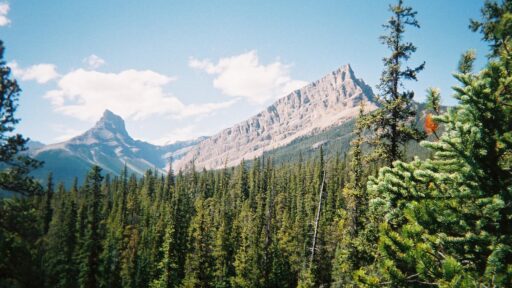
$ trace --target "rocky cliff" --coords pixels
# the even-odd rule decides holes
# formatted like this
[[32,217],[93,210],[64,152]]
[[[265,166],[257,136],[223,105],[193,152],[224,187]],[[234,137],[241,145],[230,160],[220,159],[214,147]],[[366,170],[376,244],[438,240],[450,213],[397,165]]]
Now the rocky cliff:
[[278,100],[263,111],[245,121],[223,130],[217,134],[201,142],[173,164],[175,169],[184,169],[193,162],[197,168],[217,169],[225,165],[232,166],[239,164],[242,159],[252,159],[261,155],[265,152],[287,144],[299,137],[320,131],[333,126],[339,125],[355,117],[358,113],[359,102],[364,99],[368,102],[367,109],[372,110],[376,108],[374,97],[371,87],[356,77],[350,65],[345,65],[320,79]]

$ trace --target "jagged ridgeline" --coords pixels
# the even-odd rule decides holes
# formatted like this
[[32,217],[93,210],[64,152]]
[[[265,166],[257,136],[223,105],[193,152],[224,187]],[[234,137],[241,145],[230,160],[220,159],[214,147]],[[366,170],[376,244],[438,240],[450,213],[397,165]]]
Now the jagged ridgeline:
[[[263,111],[245,121],[223,130],[212,136],[160,146],[130,138],[122,118],[107,110],[93,128],[78,136],[64,142],[45,146],[34,143],[29,153],[34,157],[45,162],[45,166],[33,172],[37,178],[44,181],[49,171],[53,172],[56,181],[64,181],[68,187],[75,176],[81,180],[93,164],[103,168],[104,172],[118,175],[126,163],[128,170],[140,176],[148,169],[164,172],[171,156],[175,162],[173,166],[175,170],[185,169],[193,161],[197,169],[220,169],[226,164],[231,167],[239,164],[244,159],[251,160],[277,148],[275,160],[279,162],[285,158],[277,155],[301,142],[305,156],[310,155],[310,151],[319,147],[319,142],[326,142],[326,147],[332,147],[335,142],[337,146],[336,150],[341,153],[346,152],[349,146],[351,121],[355,118],[360,101],[367,101],[367,110],[370,111],[376,108],[372,89],[362,80],[356,77],[350,65],[345,65],[314,82],[278,100]],[[310,139],[318,139],[313,144]]]
[[186,153],[190,147],[205,139],[204,137],[188,141],[181,141],[161,146],[134,139],[127,132],[124,120],[119,116],[106,109],[100,120],[88,131],[67,141],[46,146],[37,144],[29,148],[29,154],[35,158],[46,163],[43,167],[34,171],[33,174],[39,179],[45,181],[47,173],[52,172],[56,181],[63,181],[68,188],[74,177],[78,177],[79,181],[83,181],[85,176],[93,165],[99,165],[105,173],[118,175],[126,164],[130,172],[142,176],[149,168],[164,173],[171,158],[178,159]]
[[262,155],[266,152],[285,146],[302,137],[307,137],[341,125],[355,118],[358,112],[358,106],[361,100],[367,102],[367,112],[376,109],[375,96],[370,86],[365,83],[362,79],[358,78],[350,65],[345,65],[314,82],[281,98],[261,112],[245,121],[223,130],[203,141],[193,148],[175,163],[174,167],[178,169],[186,167],[193,160],[196,168],[218,169],[226,166],[236,166],[244,159],[251,160]]
[[[317,149],[322,145],[327,157],[344,154],[349,150],[352,137],[352,130],[360,101],[366,101],[367,111],[375,110],[377,106],[372,89],[356,76],[350,65],[345,65],[314,82],[280,99],[263,111],[248,120],[235,125],[209,137],[202,137],[189,141],[183,141],[161,146],[134,139],[130,136],[121,117],[108,110],[103,115],[92,128],[82,134],[64,142],[44,146],[39,143],[33,143],[30,148],[30,154],[37,159],[46,162],[43,167],[33,172],[36,177],[44,182],[48,173],[52,172],[56,182],[63,181],[69,188],[75,176],[81,182],[90,168],[94,165],[102,166],[103,172],[118,175],[125,164],[130,172],[142,176],[148,168],[164,173],[172,157],[174,170],[187,169],[193,160],[196,169],[220,169],[226,165],[230,167],[237,165],[243,160],[250,162],[260,156],[271,157],[276,164],[310,158],[314,156]],[[406,150],[409,156],[425,154],[416,143],[411,143]],[[417,125],[422,126],[424,105],[418,104]]]

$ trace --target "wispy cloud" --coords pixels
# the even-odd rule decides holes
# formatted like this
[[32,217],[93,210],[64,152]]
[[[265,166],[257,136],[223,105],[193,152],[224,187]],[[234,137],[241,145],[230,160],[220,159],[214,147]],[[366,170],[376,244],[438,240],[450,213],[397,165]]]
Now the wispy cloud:
[[306,85],[308,82],[292,79],[290,75],[290,66],[277,61],[266,65],[260,63],[256,50],[254,50],[246,53],[230,57],[219,59],[216,64],[208,59],[198,59],[191,57],[189,60],[189,66],[193,68],[202,70],[209,74],[216,75],[212,85],[226,95],[236,97],[242,97],[254,104],[261,104],[285,95]]
[[4,2],[2,3],[0,3],[0,26],[5,26],[11,23],[11,21],[7,16],[10,9],[10,5],[8,3]]
[[91,69],[96,69],[102,66],[106,63],[105,60],[98,56],[94,54],[91,55],[83,59],[83,63],[84,63]]
[[106,108],[116,112],[126,119],[140,120],[155,115],[166,115],[178,118],[206,115],[220,109],[227,108],[233,104],[235,100],[217,103],[186,104],[176,97],[165,91],[165,87],[176,79],[150,70],[141,71],[132,69],[122,71],[118,73],[106,73],[82,69],[78,69],[65,74],[58,80],[56,89],[47,92],[44,97],[50,100],[55,110],[60,113],[83,120],[96,120]]
[[7,64],[11,69],[14,76],[22,80],[26,81],[33,80],[41,84],[46,83],[59,77],[59,75],[54,64],[49,64],[45,63],[33,65],[26,68],[21,68],[15,60]]

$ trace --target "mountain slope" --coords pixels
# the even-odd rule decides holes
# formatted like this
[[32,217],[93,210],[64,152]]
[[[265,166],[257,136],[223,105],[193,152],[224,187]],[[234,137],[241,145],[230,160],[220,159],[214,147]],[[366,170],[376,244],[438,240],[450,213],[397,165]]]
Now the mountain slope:
[[187,152],[187,148],[196,144],[205,138],[188,141],[178,142],[163,146],[158,146],[131,138],[126,130],[124,120],[107,109],[94,127],[82,134],[62,143],[47,145],[31,151],[32,156],[45,162],[43,168],[35,171],[34,176],[43,179],[50,170],[54,173],[54,178],[58,180],[64,180],[69,183],[74,176],[83,177],[92,165],[97,165],[103,168],[106,173],[118,174],[125,164],[130,171],[140,175],[149,169],[157,169],[164,173],[165,168],[171,156],[177,159]]
[[340,125],[354,118],[358,112],[358,104],[362,99],[368,101],[367,109],[372,110],[376,108],[372,89],[362,80],[357,78],[349,65],[345,65],[337,70],[310,84],[280,99],[263,111],[249,119],[224,130],[217,134],[201,142],[174,164],[175,169],[183,169],[193,161],[197,168],[217,169],[225,165],[232,166],[237,165],[243,159],[249,160],[262,155],[267,151],[287,145],[297,138],[316,133],[331,127]]
[[[352,132],[356,121],[354,118],[340,125],[331,127],[317,133],[299,137],[286,145],[269,151],[264,152],[263,157],[272,159],[273,164],[287,163],[299,161],[301,157],[305,160],[318,157],[318,151],[321,144],[322,146],[324,155],[327,159],[337,156],[342,156],[349,153],[350,148],[350,143],[354,136]],[[416,156],[424,159],[428,158],[430,151],[414,141],[410,141],[405,147],[404,151],[406,160],[411,160]],[[424,129],[424,123],[427,110],[426,104],[422,103],[415,103],[416,117],[412,121],[419,130]],[[430,141],[435,141],[435,135],[430,135],[427,139]],[[447,107],[442,106],[441,109],[446,112]],[[441,126],[438,133],[443,131]],[[365,144],[364,149],[369,149]]]

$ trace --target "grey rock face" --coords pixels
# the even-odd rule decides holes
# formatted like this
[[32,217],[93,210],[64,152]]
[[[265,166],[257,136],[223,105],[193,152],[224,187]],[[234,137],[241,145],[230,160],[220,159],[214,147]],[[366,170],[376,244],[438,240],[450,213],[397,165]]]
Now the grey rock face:
[[372,89],[362,80],[357,78],[349,65],[345,65],[337,70],[312,83],[281,98],[261,112],[247,120],[224,130],[217,134],[201,142],[173,164],[176,169],[185,169],[193,160],[196,168],[218,169],[224,166],[233,166],[239,164],[242,159],[252,159],[261,155],[265,152],[285,145],[299,137],[317,132],[333,126],[341,124],[357,116],[359,102],[363,100],[367,101],[366,110],[372,110],[376,108]]

